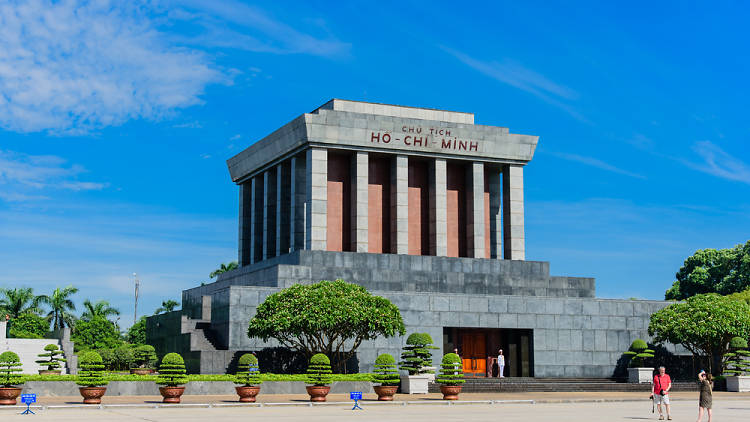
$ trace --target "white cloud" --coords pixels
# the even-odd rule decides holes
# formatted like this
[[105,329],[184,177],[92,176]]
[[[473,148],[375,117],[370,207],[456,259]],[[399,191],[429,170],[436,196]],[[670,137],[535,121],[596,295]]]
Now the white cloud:
[[229,79],[220,72],[205,55],[197,50],[171,45],[166,35],[156,29],[147,12],[147,4],[140,2],[80,1],[76,0],[62,1],[40,0],[12,1],[0,5],[0,127],[17,132],[47,131],[56,134],[78,134],[140,118],[158,119],[174,110],[202,103],[200,97],[207,85],[213,83],[228,83]]
[[723,150],[721,147],[709,141],[701,141],[695,143],[691,149],[702,158],[703,162],[699,163],[685,160],[682,162],[687,166],[699,171],[725,179],[750,184],[750,165]]
[[333,57],[348,54],[351,45],[336,39],[329,34],[324,37],[312,35],[285,22],[273,18],[263,11],[251,5],[231,0],[218,1],[212,0],[164,0],[165,4],[170,6],[170,18],[192,23],[201,28],[199,34],[189,38],[181,38],[184,42],[212,47],[238,49],[255,52],[279,54],[305,54],[326,57]]
[[603,170],[639,179],[646,179],[646,177],[642,175],[622,169],[596,158],[587,156],[583,156],[575,154],[551,152],[551,154],[563,159],[580,163]]
[[81,166],[74,164],[68,165],[65,159],[57,156],[45,155],[31,155],[10,151],[0,151],[0,198],[8,202],[17,202],[48,199],[47,196],[27,193],[31,189],[38,191],[43,190],[61,189],[74,191],[101,190],[109,184],[77,180],[80,175],[87,171]]
[[512,60],[506,59],[501,62],[493,61],[484,61],[476,59],[460,51],[441,46],[442,49],[468,66],[483,74],[500,82],[522,90],[533,95],[547,103],[559,108],[578,120],[586,122],[589,121],[573,107],[567,103],[575,100],[580,96],[575,90],[552,81],[543,75]]

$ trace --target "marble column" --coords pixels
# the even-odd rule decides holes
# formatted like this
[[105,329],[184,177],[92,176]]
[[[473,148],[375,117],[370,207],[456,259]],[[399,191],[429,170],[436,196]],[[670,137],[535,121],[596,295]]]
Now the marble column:
[[467,243],[467,253],[469,257],[478,258],[486,258],[485,237],[485,228],[484,185],[484,164],[481,162],[472,162],[468,167],[470,190],[469,194],[470,196],[469,202],[471,206],[468,212],[468,223],[467,232],[469,239]]
[[516,165],[506,165],[503,170],[503,232],[504,258],[514,260],[525,260],[524,212],[523,183],[523,167]]
[[306,150],[306,222],[305,239],[306,249],[311,250],[327,250],[327,245],[326,233],[327,217],[327,150],[322,148],[312,147]]
[[490,238],[490,258],[495,259],[502,259],[503,255],[502,248],[502,216],[501,207],[502,187],[499,169],[488,168],[487,173],[487,182],[489,186],[490,203],[489,210],[489,220],[490,226],[488,231]]
[[368,188],[369,184],[368,177],[369,171],[368,156],[368,152],[356,151],[352,160],[352,168],[351,175],[353,182],[351,186],[352,191],[351,198],[351,207],[352,212],[351,217],[351,231],[352,251],[364,253],[368,252]]
[[391,169],[391,249],[392,253],[403,254],[408,254],[408,156],[398,154],[393,159]]
[[446,194],[447,184],[447,167],[446,160],[441,158],[436,158],[430,162],[429,180],[430,210],[430,254],[437,256],[447,256],[447,198]]

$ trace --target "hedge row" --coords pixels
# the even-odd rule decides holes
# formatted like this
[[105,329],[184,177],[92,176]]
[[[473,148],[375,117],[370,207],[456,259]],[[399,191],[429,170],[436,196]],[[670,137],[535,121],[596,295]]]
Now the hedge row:
[[[148,381],[152,382],[157,381],[158,375],[136,375],[114,374],[109,373],[104,378],[108,381]],[[262,381],[307,381],[307,374],[281,374],[261,373],[260,377]],[[24,382],[33,381],[75,381],[79,378],[74,375],[22,375]],[[235,375],[221,374],[189,374],[187,376],[189,381],[228,381],[232,382],[236,380]],[[332,381],[372,381],[372,374],[368,373],[360,373],[356,374],[331,374]]]

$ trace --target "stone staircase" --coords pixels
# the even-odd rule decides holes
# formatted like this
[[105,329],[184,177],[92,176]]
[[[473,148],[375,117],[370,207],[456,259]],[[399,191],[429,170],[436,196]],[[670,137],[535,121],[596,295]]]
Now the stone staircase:
[[[467,378],[463,385],[462,392],[583,392],[595,392],[599,391],[610,392],[640,392],[649,393],[651,384],[632,384],[623,379],[607,378],[529,378],[523,377],[509,378]],[[698,385],[694,382],[674,382],[671,391],[698,391]],[[439,384],[430,383],[429,392],[440,392]]]

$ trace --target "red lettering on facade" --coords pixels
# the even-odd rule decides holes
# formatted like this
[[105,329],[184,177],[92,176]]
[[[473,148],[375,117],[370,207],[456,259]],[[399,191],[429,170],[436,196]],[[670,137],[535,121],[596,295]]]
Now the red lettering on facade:
[[421,137],[414,137],[414,146],[421,146],[423,141],[423,138]]
[[387,133],[384,133],[382,137],[382,142],[385,143],[389,143],[391,140],[391,135]]
[[452,140],[446,140],[444,137],[442,140],[441,148],[446,149],[451,149]]
[[371,142],[380,142],[380,133],[378,133],[372,132],[371,137]]
[[465,141],[459,141],[458,144],[458,149],[461,150],[461,149],[466,150],[467,148],[467,142]]
[[409,141],[412,137],[408,135],[404,137],[404,144],[407,145],[411,145]]
[[470,142],[469,147],[469,151],[478,151],[478,142]]
[[447,130],[445,130],[445,135],[448,136],[452,135],[451,134],[450,130],[445,129]]

